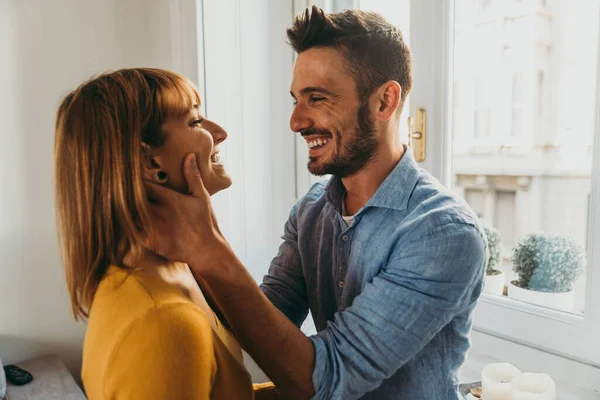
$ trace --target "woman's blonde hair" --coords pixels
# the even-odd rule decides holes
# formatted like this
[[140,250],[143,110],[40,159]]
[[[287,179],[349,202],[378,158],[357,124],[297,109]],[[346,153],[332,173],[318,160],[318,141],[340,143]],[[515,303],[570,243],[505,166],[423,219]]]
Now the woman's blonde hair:
[[144,169],[150,162],[149,148],[161,146],[165,137],[161,127],[167,118],[187,115],[200,100],[194,85],[184,77],[166,70],[143,68],[134,68],[105,73],[84,83],[64,98],[57,110],[55,141],[55,181],[58,235],[73,312],[76,319],[87,318],[94,294],[108,267],[114,265],[125,268],[123,260],[128,253],[138,257],[142,252],[145,233],[151,222],[144,178]]

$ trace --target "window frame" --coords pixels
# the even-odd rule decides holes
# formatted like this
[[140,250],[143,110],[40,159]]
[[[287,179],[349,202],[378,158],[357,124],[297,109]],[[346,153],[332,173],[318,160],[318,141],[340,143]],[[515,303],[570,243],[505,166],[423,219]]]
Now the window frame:
[[[475,311],[474,326],[475,331],[596,367],[600,367],[600,347],[596,344],[600,333],[600,132],[600,92],[596,91],[596,102],[592,174],[588,237],[586,304],[586,312],[584,316],[566,313],[519,302],[506,297],[483,294]],[[448,187],[452,182],[452,161],[450,132],[453,125],[452,116],[453,72],[454,0],[441,3],[435,0],[413,0],[411,4],[411,49],[413,53],[413,89],[411,93],[411,114],[419,108],[425,108],[428,112],[428,133],[427,148],[428,158],[421,165]],[[600,67],[596,78],[600,83]],[[598,50],[598,60],[600,66],[600,50]]]

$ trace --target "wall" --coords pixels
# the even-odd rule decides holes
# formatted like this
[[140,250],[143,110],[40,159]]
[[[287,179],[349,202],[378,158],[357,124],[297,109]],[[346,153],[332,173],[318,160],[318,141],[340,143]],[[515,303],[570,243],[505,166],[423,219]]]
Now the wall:
[[39,1],[31,0],[0,0],[0,162],[0,354],[5,364],[45,353],[60,354],[74,374],[79,376],[80,354],[85,325],[73,322],[57,250],[54,213],[53,172],[54,112],[61,97],[91,75],[110,69],[131,66],[173,67],[171,2],[159,0],[107,0],[100,2],[69,0]]

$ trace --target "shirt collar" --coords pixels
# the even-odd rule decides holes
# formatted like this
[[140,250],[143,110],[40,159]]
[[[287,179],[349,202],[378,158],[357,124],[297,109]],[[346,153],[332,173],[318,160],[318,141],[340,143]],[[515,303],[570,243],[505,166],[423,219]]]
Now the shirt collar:
[[[418,180],[419,174],[419,167],[414,159],[411,149],[405,146],[405,151],[400,161],[397,165],[387,177],[364,207],[376,207],[393,209],[398,210],[405,210],[408,206],[408,201]],[[346,191],[340,178],[334,175],[326,185],[325,190],[327,191],[328,201],[332,203],[337,210],[341,212],[341,203]]]

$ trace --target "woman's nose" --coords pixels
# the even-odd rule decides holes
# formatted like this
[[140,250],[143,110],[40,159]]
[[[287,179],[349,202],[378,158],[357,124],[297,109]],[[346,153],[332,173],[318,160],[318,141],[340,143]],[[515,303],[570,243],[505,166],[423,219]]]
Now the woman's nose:
[[213,138],[215,145],[220,143],[226,140],[228,136],[227,132],[222,127],[215,123],[211,121],[210,120],[210,125],[211,125],[209,130]]

